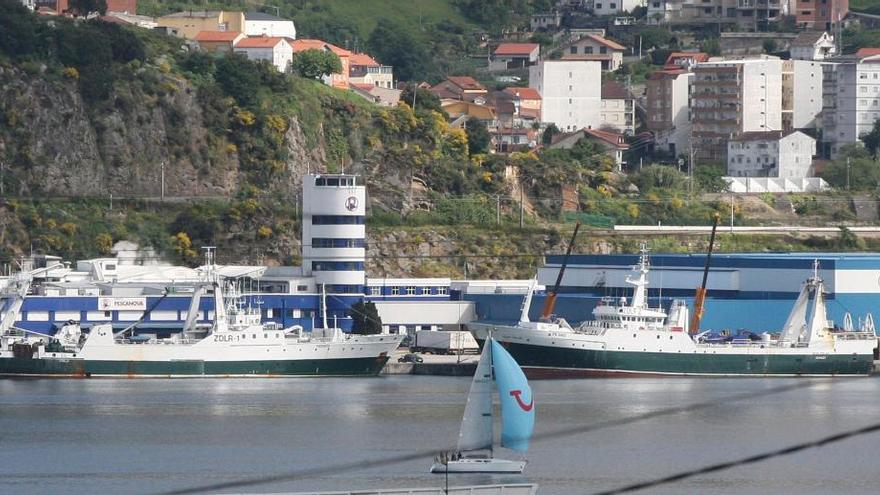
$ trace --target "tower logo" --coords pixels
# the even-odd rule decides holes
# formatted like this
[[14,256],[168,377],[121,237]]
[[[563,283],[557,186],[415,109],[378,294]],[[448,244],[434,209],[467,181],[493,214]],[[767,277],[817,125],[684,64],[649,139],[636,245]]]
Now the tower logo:
[[355,196],[351,196],[346,199],[345,204],[345,208],[349,211],[353,211],[357,209],[358,205],[358,200]]

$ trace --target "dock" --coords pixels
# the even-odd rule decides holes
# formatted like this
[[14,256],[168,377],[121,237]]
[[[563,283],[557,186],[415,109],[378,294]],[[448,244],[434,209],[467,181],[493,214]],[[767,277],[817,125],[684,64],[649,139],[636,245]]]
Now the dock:
[[398,349],[393,354],[381,372],[384,375],[397,375],[404,374],[417,375],[450,376],[471,377],[475,372],[480,355],[476,354],[448,355],[417,354],[425,360],[421,363],[399,363],[398,359],[407,354],[406,350]]

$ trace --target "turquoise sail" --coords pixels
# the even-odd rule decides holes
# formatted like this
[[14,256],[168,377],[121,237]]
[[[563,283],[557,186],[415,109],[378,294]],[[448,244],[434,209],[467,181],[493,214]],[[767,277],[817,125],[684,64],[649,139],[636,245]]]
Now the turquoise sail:
[[518,364],[504,348],[494,340],[490,339],[495,376],[499,392],[501,405],[502,425],[501,446],[522,452],[527,451],[529,440],[533,432],[535,416],[535,407],[531,390],[524,374]]

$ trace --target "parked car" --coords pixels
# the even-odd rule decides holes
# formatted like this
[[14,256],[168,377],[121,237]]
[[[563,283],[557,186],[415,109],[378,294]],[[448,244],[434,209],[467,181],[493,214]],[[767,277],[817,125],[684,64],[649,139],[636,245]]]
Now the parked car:
[[398,359],[398,363],[422,363],[424,358],[414,353],[408,353]]

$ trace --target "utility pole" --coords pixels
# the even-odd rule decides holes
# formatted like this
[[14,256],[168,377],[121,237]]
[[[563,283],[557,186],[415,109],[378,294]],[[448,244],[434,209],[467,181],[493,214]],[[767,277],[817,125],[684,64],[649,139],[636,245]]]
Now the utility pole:
[[848,192],[850,189],[850,174],[851,158],[847,156],[846,163],[846,186]]
[[524,200],[523,187],[521,183],[520,184],[520,228],[524,228]]
[[0,197],[5,197],[4,175],[4,167],[5,165],[3,161],[0,161]]
[[733,232],[734,228],[734,221],[735,201],[735,197],[732,193],[731,195],[730,214],[731,214],[730,221],[730,229],[731,233]]
[[501,221],[500,202],[500,195],[496,195],[496,224],[500,225]]
[[161,163],[161,184],[160,197],[162,202],[166,201],[165,200],[165,163],[163,160]]

